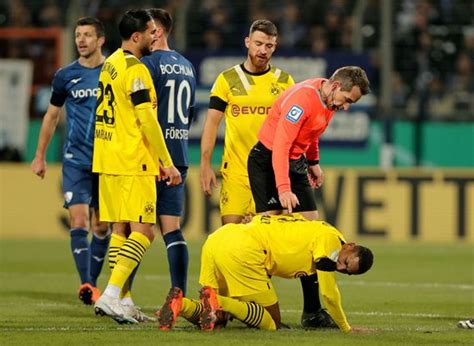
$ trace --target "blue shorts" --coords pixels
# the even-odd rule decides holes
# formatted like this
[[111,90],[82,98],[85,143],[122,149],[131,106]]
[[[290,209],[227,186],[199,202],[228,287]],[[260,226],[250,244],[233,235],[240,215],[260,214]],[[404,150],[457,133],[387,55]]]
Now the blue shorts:
[[179,185],[175,186],[170,186],[166,185],[166,182],[162,181],[157,182],[156,186],[157,188],[157,216],[162,215],[181,216],[183,212],[184,202],[184,185],[187,174],[188,167],[177,167],[181,174],[182,181]]
[[67,208],[72,205],[81,204],[86,204],[95,209],[98,209],[98,175],[94,173],[88,168],[78,167],[71,165],[63,164],[62,169],[62,188],[64,199],[64,208]]

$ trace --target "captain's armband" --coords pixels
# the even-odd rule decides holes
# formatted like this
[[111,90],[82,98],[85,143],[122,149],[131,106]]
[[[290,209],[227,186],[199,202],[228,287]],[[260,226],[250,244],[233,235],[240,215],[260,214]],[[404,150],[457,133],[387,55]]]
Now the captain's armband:
[[336,270],[336,263],[331,260],[328,258],[321,258],[316,264],[316,269],[320,271],[331,272],[337,271]]
[[142,89],[136,91],[131,94],[131,99],[134,106],[137,106],[144,103],[151,102],[150,93],[148,89]]
[[227,102],[216,96],[211,96],[209,103],[209,109],[215,109],[224,113],[227,106]]

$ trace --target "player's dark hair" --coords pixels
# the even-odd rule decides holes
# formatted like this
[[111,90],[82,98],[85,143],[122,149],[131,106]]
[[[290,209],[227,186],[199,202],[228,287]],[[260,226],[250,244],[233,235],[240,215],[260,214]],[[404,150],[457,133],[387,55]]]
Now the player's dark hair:
[[366,272],[372,267],[373,263],[373,259],[374,257],[372,252],[370,249],[363,246],[357,245],[356,248],[357,255],[359,258],[359,269],[357,274],[362,274]]
[[173,25],[173,20],[169,12],[161,8],[150,8],[152,9],[147,9],[154,20],[159,22],[163,27],[167,35],[171,33]]
[[275,25],[270,21],[266,19],[258,19],[253,22],[251,26],[249,31],[249,35],[256,31],[260,31],[270,36],[275,36],[275,38],[278,34],[278,31]]
[[364,70],[357,66],[346,66],[340,68],[336,70],[329,80],[332,81],[338,81],[342,83],[341,91],[351,91],[354,86],[358,86],[363,96],[370,92],[370,84],[366,74]]
[[120,35],[123,40],[129,40],[133,33],[138,32],[142,33],[146,31],[148,22],[153,20],[153,19],[147,10],[139,9],[134,9],[126,11],[119,23],[119,31]]
[[104,37],[105,35],[105,31],[103,23],[98,19],[94,17],[82,17],[78,19],[76,23],[76,27],[78,26],[82,26],[89,25],[94,26],[96,33],[97,37]]

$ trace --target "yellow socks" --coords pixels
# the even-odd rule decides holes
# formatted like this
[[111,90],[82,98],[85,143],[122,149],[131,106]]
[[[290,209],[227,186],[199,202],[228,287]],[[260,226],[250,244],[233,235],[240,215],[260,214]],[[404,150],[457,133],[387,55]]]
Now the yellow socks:
[[[268,311],[262,306],[252,302],[245,302],[235,299],[218,295],[218,300],[220,305],[224,311],[229,313],[239,320],[251,327],[269,330],[276,330],[276,325]],[[202,304],[198,301],[184,297],[180,315],[192,323],[196,325],[198,324],[200,315],[203,309]]]
[[195,325],[198,325],[199,321],[200,315],[203,309],[202,305],[199,301],[183,297],[183,302],[181,310],[180,315],[190,322]]
[[235,299],[218,295],[218,299],[219,303],[223,310],[229,313],[239,320],[251,327],[269,330],[276,330],[276,326],[271,316],[265,308],[258,304],[251,302],[245,302]]
[[109,280],[109,285],[114,285],[112,286],[123,288],[128,278],[134,269],[140,262],[143,256],[151,244],[149,239],[144,235],[138,232],[132,232],[120,249],[116,256],[115,265]]
[[[126,237],[113,233],[112,233],[109,246],[108,262],[110,270],[113,271],[116,263],[116,259],[117,255],[121,248],[125,243],[127,239]],[[131,293],[128,287],[128,281],[121,290],[120,298],[126,298],[131,299]]]
[[120,249],[126,241],[128,239],[120,235],[112,233],[109,245],[108,263],[110,269],[112,272],[114,268],[116,263],[116,258],[118,253]]

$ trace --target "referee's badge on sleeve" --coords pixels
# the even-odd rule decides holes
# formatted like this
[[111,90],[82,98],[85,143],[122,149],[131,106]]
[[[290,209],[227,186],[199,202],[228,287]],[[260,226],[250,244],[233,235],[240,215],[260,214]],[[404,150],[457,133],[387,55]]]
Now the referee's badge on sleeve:
[[286,115],[286,119],[291,122],[293,123],[297,123],[301,117],[303,115],[304,111],[301,107],[295,105],[293,106],[292,106]]

